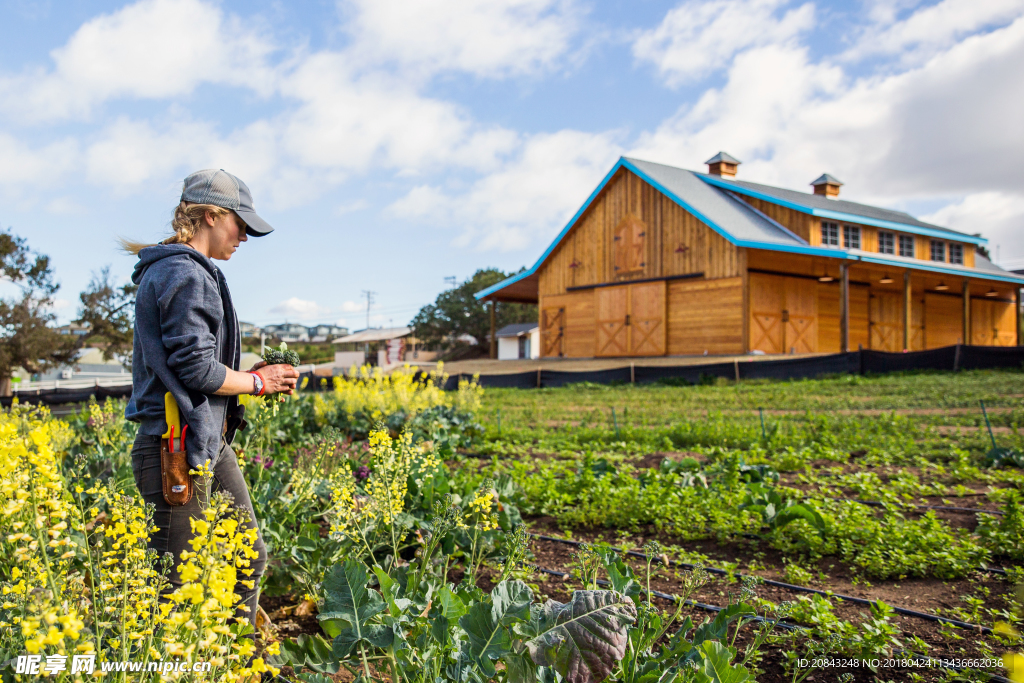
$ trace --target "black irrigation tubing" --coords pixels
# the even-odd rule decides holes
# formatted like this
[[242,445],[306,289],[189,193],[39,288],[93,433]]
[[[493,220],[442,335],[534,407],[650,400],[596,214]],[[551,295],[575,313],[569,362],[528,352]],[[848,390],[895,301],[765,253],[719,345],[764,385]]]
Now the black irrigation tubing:
[[[756,616],[747,618],[758,623],[770,622],[784,629],[794,631],[805,631],[807,627],[789,624],[776,620],[765,619],[764,617]],[[687,599],[682,601],[684,605],[696,607],[703,610],[717,613],[722,611],[726,608],[703,603]],[[650,595],[662,599],[675,603],[680,601],[679,597],[657,591],[649,591]],[[535,569],[540,572],[549,575],[562,577],[571,576],[567,573],[536,566]],[[609,586],[613,585],[609,581],[597,578],[596,583],[603,586]],[[641,592],[648,593],[646,589],[641,588]]]
[[[942,510],[946,511],[978,513],[1002,516],[1006,513],[1002,511],[996,511],[984,509],[949,506],[939,506],[915,504],[895,503],[895,505],[904,505],[920,509]],[[834,497],[830,500],[849,502],[854,502],[869,506],[880,507],[885,507],[886,503],[879,501],[867,501],[859,499],[839,498]]]
[[[748,618],[752,621],[759,623],[771,623],[785,630],[805,632],[809,629],[803,626],[790,624],[777,620],[772,620],[757,616]],[[892,653],[896,656],[917,661],[935,662],[940,661],[926,655],[921,655],[900,650],[896,650]],[[719,606],[702,603],[687,599],[683,601],[684,605],[696,607],[703,610],[717,613],[726,609]],[[570,573],[557,571],[534,565],[534,569],[542,573],[563,578],[570,575]],[[679,597],[657,591],[649,591],[652,596],[675,603],[679,601]],[[989,680],[999,683],[1013,683],[1010,679],[989,673]],[[608,580],[597,579],[596,584],[606,586],[612,585]],[[547,540],[567,540],[531,534],[535,537]],[[942,667],[959,672],[969,670],[961,667]],[[727,573],[723,570],[711,570],[706,568],[707,571]],[[641,592],[648,592],[641,587]],[[627,551],[631,554],[636,554],[631,551]]]
[[[895,612],[903,615],[930,621],[945,623],[982,634],[993,633],[991,628],[957,620],[899,607],[891,607]],[[792,591],[811,593],[828,597],[834,597],[843,601],[869,606],[875,604],[872,600],[823,591],[807,587],[756,577],[764,584]],[[581,542],[545,535],[531,534],[534,538],[576,546],[580,546]],[[647,560],[657,560],[642,553],[634,551],[613,547],[615,551],[624,552],[629,556]],[[705,571],[720,575],[727,575],[731,572],[718,568],[704,567]],[[695,568],[694,564],[669,560],[671,565],[690,569]],[[733,571],[732,576],[743,578],[748,575]]]

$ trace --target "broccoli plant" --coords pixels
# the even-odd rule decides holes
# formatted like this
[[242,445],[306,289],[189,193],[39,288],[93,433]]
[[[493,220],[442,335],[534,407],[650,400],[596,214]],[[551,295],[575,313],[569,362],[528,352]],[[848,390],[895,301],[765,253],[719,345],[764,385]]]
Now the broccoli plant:
[[267,365],[284,364],[295,366],[299,365],[300,361],[299,355],[295,351],[288,350],[287,343],[282,342],[278,348],[267,348],[261,357]]
[[[285,364],[296,366],[300,363],[299,355],[294,351],[289,350],[286,342],[282,341],[278,348],[271,347],[266,349],[260,358],[268,365]],[[285,401],[284,395],[277,395],[277,402],[281,403]],[[276,415],[276,406],[275,409],[274,415]]]

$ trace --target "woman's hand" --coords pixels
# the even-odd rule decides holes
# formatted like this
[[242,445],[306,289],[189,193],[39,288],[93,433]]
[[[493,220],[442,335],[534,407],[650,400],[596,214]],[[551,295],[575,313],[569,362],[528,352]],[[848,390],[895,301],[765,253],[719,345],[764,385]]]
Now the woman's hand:
[[260,361],[247,372],[240,372],[227,368],[225,379],[222,385],[214,394],[219,395],[229,395],[254,394],[254,379],[251,372],[258,372],[263,379],[264,387],[264,395],[278,393],[293,394],[299,377],[299,372],[291,365],[283,364],[267,365],[264,361]]
[[293,395],[300,373],[291,365],[283,364],[267,365],[265,361],[260,361],[251,368],[250,373],[258,370],[264,381],[264,395],[279,393]]

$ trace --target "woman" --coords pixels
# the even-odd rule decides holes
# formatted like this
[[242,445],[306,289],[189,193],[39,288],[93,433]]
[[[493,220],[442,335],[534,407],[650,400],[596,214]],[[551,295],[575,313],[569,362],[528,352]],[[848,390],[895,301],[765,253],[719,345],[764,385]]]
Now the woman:
[[[238,321],[224,276],[213,260],[228,261],[248,234],[258,238],[274,230],[254,212],[250,190],[241,180],[222,170],[203,170],[186,177],[179,206],[175,209],[172,227],[175,233],[157,246],[123,242],[125,249],[140,256],[132,278],[138,286],[134,332],[133,392],[126,409],[126,419],[141,423],[132,451],[134,479],[143,498],[155,506],[154,523],[158,529],[150,538],[150,547],[174,557],[169,579],[174,588],[182,584],[177,568],[192,536],[190,518],[198,518],[204,505],[206,486],[231,495],[235,506],[244,510],[246,528],[257,527],[253,507],[235,454],[230,445],[237,429],[244,429],[243,410],[236,397],[241,394],[293,393],[299,373],[292,366],[256,364],[249,372],[239,372],[240,340]],[[165,392],[172,393],[181,415],[188,466],[195,469],[207,464],[212,472],[212,483],[196,478],[193,489],[196,493],[185,505],[171,505],[165,500],[161,471],[161,436],[169,430],[165,415]],[[249,618],[254,624],[258,606],[258,587],[267,559],[264,541],[259,535],[254,547],[259,557],[251,562],[253,589],[237,583],[235,590],[242,598],[235,618]]]

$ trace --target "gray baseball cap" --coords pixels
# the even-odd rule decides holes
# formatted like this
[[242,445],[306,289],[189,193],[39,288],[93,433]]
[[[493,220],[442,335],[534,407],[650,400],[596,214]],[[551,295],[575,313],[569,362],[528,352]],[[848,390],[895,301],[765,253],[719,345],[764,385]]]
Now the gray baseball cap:
[[184,180],[181,201],[190,203],[209,204],[232,210],[245,222],[247,234],[258,237],[271,233],[275,229],[257,215],[253,207],[251,192],[245,183],[235,176],[221,169],[206,169],[191,174]]

